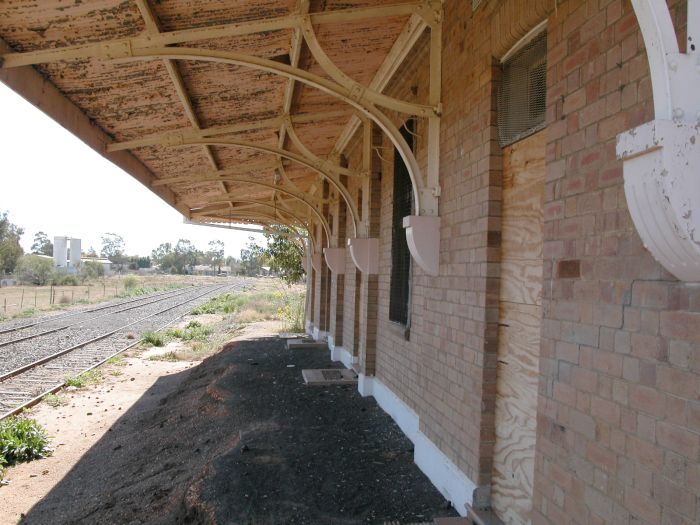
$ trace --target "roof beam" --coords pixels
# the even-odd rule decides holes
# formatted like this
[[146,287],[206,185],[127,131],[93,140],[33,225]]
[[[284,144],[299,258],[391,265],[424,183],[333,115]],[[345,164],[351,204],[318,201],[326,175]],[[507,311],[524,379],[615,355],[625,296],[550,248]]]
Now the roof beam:
[[281,161],[269,161],[246,164],[235,167],[220,170],[197,174],[189,175],[181,175],[156,179],[149,185],[152,187],[164,186],[166,185],[193,182],[205,182],[214,181],[218,178],[223,178],[231,176],[247,174],[260,170],[273,170],[279,167]]
[[[98,153],[133,177],[147,187],[151,188],[151,183],[157,179],[153,172],[137,158],[129,152],[108,152],[105,146],[112,140],[107,133],[83,113],[81,109],[62,94],[56,87],[33,68],[24,68],[13,70],[0,69],[0,80],[9,87],[85,143]],[[168,204],[189,218],[189,208],[178,201],[176,196],[169,188],[158,188],[153,190],[155,194]],[[9,45],[0,38],[0,54],[11,50]]]
[[[182,139],[202,138],[261,130],[278,128],[284,123],[285,115],[272,118],[212,127],[195,130],[188,128],[182,128],[170,131],[146,136],[139,139],[112,143],[107,146],[107,151],[118,151],[156,145],[167,145]],[[292,122],[301,124],[347,117],[351,115],[351,111],[347,109],[288,116]]]
[[430,1],[410,2],[382,6],[364,7],[323,11],[305,15],[299,14],[291,14],[287,16],[206,27],[188,29],[152,34],[148,33],[132,38],[71,46],[55,49],[49,49],[20,53],[3,53],[4,67],[15,67],[100,56],[113,59],[115,54],[121,54],[125,47],[132,50],[247,35],[265,32],[294,29],[300,27],[305,20],[310,19],[313,24],[336,23],[344,23],[368,19],[395,16],[405,16],[424,13],[429,7]]
[[[200,130],[201,128],[199,119],[195,111],[179,70],[174,60],[164,59],[163,63],[169,75],[186,114],[192,126],[196,130]],[[156,35],[160,33],[160,25],[147,0],[135,0],[138,8],[141,14],[149,34]],[[208,145],[204,145],[203,150],[208,161],[214,170],[218,170],[219,166],[213,154],[212,150]],[[227,194],[228,190],[225,183],[221,182],[220,185],[222,192]]]

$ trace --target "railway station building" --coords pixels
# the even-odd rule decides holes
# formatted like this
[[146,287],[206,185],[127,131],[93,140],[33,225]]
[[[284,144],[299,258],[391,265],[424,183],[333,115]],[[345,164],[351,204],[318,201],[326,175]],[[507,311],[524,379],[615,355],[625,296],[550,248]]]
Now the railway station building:
[[700,40],[700,0],[238,0],[101,0],[78,2],[16,0],[0,4],[0,79],[182,213],[189,222],[260,225],[273,233],[281,224],[306,237],[308,266],[307,330],[316,339],[329,341],[330,358],[358,370],[360,394],[374,397],[414,443],[414,461],[463,516],[470,512],[509,524],[697,524],[700,520]]

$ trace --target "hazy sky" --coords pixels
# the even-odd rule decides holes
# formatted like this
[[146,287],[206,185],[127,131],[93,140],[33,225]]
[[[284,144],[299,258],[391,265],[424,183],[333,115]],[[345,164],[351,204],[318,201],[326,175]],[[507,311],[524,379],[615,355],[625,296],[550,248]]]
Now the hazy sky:
[[44,231],[51,239],[58,234],[82,239],[83,252],[92,246],[99,252],[103,232],[114,232],[124,237],[126,252],[130,255],[148,255],[162,242],[176,243],[179,238],[189,239],[200,249],[206,251],[209,240],[221,240],[225,243],[226,255],[238,257],[250,234],[246,232],[183,224],[182,216],[132,177],[102,157],[69,132],[0,82],[0,210],[9,212],[10,220],[26,230],[20,242],[27,252],[37,231]]

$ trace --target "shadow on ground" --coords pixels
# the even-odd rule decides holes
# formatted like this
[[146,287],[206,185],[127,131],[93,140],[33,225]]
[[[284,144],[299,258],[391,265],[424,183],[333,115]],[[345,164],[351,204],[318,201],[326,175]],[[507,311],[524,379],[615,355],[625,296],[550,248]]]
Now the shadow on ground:
[[277,337],[236,342],[195,368],[159,380],[80,461],[46,498],[33,507],[22,523],[33,524],[85,523],[126,524],[136,523],[297,524],[339,524],[428,521],[434,516],[456,515],[412,461],[412,445],[372,398],[362,398],[352,386],[308,387],[303,384],[301,368],[330,368],[326,352],[319,350],[287,350]]

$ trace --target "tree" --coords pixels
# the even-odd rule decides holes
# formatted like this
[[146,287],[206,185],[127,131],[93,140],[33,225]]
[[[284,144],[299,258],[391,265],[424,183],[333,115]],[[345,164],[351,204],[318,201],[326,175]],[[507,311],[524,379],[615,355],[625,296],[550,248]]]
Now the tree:
[[19,242],[20,238],[24,232],[23,229],[10,222],[7,212],[2,212],[0,215],[0,273],[12,273],[15,269],[17,262],[24,252]]
[[116,266],[118,271],[121,271],[122,267],[126,263],[126,258],[124,254],[125,244],[123,239],[120,235],[113,233],[106,233],[101,238],[102,243],[101,256],[109,259]]
[[241,250],[241,273],[248,276],[254,276],[259,274],[263,265],[267,262],[264,248],[258,245],[253,237],[251,236],[248,243],[245,248]]
[[16,269],[16,273],[20,281],[35,284],[40,286],[46,284],[53,272],[53,260],[35,255],[25,255],[19,259]]
[[210,266],[217,268],[217,273],[221,273],[221,267],[224,260],[224,250],[225,246],[223,242],[219,240],[215,240],[208,243],[209,249],[206,253],[206,257],[209,262]]
[[289,285],[299,282],[304,277],[305,273],[303,263],[304,249],[295,231],[288,227],[280,225],[275,229],[283,233],[282,235],[265,233],[264,235],[267,240],[267,246],[265,253],[270,263],[271,269],[280,274],[280,277]]
[[48,237],[47,234],[42,231],[40,231],[35,234],[33,243],[31,247],[32,253],[40,255],[53,256],[53,244]]
[[186,239],[179,239],[174,249],[174,252],[178,258],[176,259],[179,272],[177,273],[186,273],[187,270],[192,273],[196,264],[203,254],[197,250],[193,243]]
[[104,276],[104,266],[96,261],[84,261],[81,265],[79,275],[82,282]]
[[97,253],[93,246],[90,246],[88,250],[85,255],[87,256],[85,257],[97,258]]

